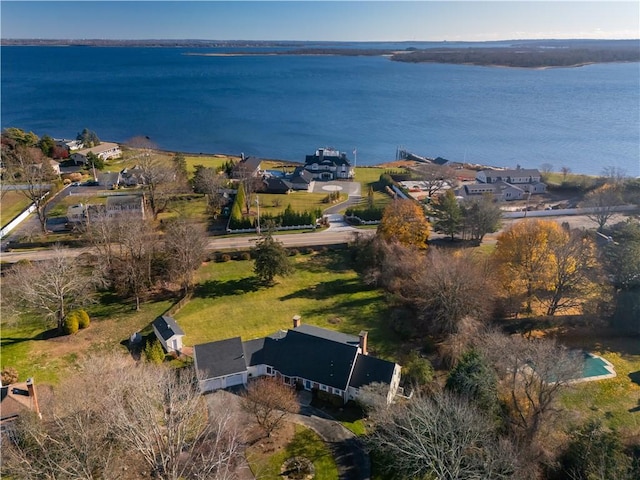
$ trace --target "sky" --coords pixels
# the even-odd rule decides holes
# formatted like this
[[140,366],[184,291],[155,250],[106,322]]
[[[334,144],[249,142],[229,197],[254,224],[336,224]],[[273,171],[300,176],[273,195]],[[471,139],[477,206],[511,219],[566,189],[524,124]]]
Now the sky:
[[375,41],[478,41],[557,38],[640,39],[640,1],[526,1],[375,1],[153,1],[22,1],[0,0],[0,37],[10,39],[30,38],[53,39],[174,39],[243,40]]

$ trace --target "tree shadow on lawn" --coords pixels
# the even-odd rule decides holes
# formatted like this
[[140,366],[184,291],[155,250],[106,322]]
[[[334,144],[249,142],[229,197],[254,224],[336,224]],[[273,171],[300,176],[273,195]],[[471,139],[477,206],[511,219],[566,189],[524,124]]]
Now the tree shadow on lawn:
[[298,290],[290,294],[280,297],[281,301],[297,298],[304,298],[316,300],[322,300],[334,297],[337,295],[354,295],[363,292],[372,290],[373,288],[362,284],[358,279],[338,279],[330,281],[317,283],[317,285]]
[[264,286],[257,277],[245,277],[247,278],[226,281],[210,280],[200,284],[196,288],[194,292],[194,298],[203,298],[239,295],[257,291]]
[[306,430],[296,433],[292,442],[285,447],[286,454],[290,457],[305,457],[312,461],[315,461],[323,457],[330,456],[330,452],[327,452],[324,447],[324,443],[320,440],[315,439],[315,434],[313,431],[305,429]]
[[313,273],[323,273],[328,271],[333,272],[343,272],[351,270],[350,261],[350,252],[347,250],[330,250],[326,252],[321,252],[311,255],[303,262],[296,263],[296,269]]
[[6,347],[12,345],[18,344],[27,341],[38,341],[49,340],[58,338],[63,339],[71,337],[61,332],[56,328],[51,329],[45,330],[31,337],[27,336],[23,337],[7,337],[3,336],[0,340],[0,347]]
[[[633,372],[628,375],[632,382],[640,386],[640,371],[635,371],[637,372]],[[640,409],[640,404],[639,407]]]

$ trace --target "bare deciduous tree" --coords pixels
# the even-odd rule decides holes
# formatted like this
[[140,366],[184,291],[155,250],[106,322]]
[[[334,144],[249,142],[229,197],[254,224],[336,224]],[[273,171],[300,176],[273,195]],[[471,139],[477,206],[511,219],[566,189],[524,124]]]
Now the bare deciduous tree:
[[175,480],[182,478],[228,478],[235,467],[239,448],[237,431],[232,417],[223,409],[209,411],[204,397],[199,393],[192,368],[187,368],[177,371],[144,363],[129,372],[122,372],[125,384],[134,391],[134,395],[120,387],[111,398],[110,420],[113,424],[119,438],[134,451],[140,454],[149,467],[162,479]]
[[45,157],[40,149],[31,147],[17,146],[10,159],[6,160],[7,168],[6,175],[10,177],[14,183],[18,183],[20,187],[17,191],[26,197],[35,207],[35,211],[43,234],[47,234],[46,223],[46,214],[45,207],[49,199],[49,195],[52,190],[52,185],[57,177],[51,166],[49,158]]
[[430,330],[436,333],[454,334],[462,330],[461,325],[464,319],[485,320],[490,312],[491,304],[491,299],[494,295],[494,286],[491,281],[490,264],[482,258],[466,251],[452,253],[441,249],[433,249],[429,254],[420,282],[422,294],[417,300],[417,304],[431,326]]
[[169,480],[188,479],[232,479],[238,464],[241,446],[238,435],[237,420],[223,405],[218,404],[209,409],[204,397],[198,392],[193,380],[193,371],[189,369],[177,371],[143,363],[136,365],[130,357],[115,354],[87,359],[80,373],[64,382],[56,393],[54,406],[46,411],[42,422],[28,420],[16,426],[11,442],[3,442],[2,473],[17,478],[39,479],[43,478],[114,479],[122,477],[124,464],[139,470],[130,474],[129,478],[141,478],[143,471],[152,472],[158,478]]
[[299,404],[294,389],[286,385],[279,380],[268,377],[261,377],[249,383],[246,392],[243,397],[243,409],[249,414],[254,417],[256,422],[262,429],[267,437],[270,437],[272,433],[281,427],[288,414],[299,412]]
[[194,185],[194,189],[197,193],[201,193],[205,195],[207,199],[207,204],[210,215],[215,218],[221,213],[223,207],[227,201],[221,193],[221,190],[227,182],[226,174],[217,172],[214,168],[205,167],[201,165],[197,165],[193,181]]
[[149,221],[141,219],[135,215],[128,215],[122,214],[114,222],[118,244],[117,253],[112,259],[112,271],[115,285],[121,294],[130,295],[135,298],[136,311],[140,309],[140,299],[153,283],[151,265],[157,241],[157,235]]
[[374,425],[374,430],[368,437],[369,446],[381,453],[386,471],[394,472],[399,478],[437,478],[441,480],[480,480],[513,478],[518,469],[517,455],[510,442],[498,440],[492,425],[483,415],[464,399],[451,395],[438,393],[430,397],[420,396],[407,403],[395,404],[387,409],[376,411],[370,418]]
[[435,164],[422,164],[416,168],[416,176],[424,183],[429,198],[446,186],[451,185],[452,187],[455,182],[455,172],[452,168]]
[[200,266],[205,257],[207,245],[207,237],[204,228],[182,218],[171,222],[167,226],[165,237],[165,250],[168,255],[170,267],[174,280],[180,284],[185,295],[192,286],[194,273]]
[[170,196],[178,190],[176,182],[177,175],[174,166],[167,162],[164,162],[153,154],[150,150],[140,156],[139,166],[142,172],[142,176],[146,191],[146,197],[154,219],[157,219],[158,214],[166,209]]
[[590,210],[585,214],[598,225],[598,231],[602,231],[608,221],[615,213],[615,206],[619,205],[622,201],[622,197],[616,185],[604,185],[586,195],[582,205]]
[[528,339],[518,335],[509,336],[495,332],[489,332],[479,339],[479,348],[483,354],[494,366],[500,379],[498,386],[500,396],[508,408],[510,426],[513,432],[527,442],[531,443],[551,416],[556,412],[556,400],[565,387],[581,375],[584,361],[581,352],[572,352],[552,339]]
[[3,304],[16,314],[27,312],[41,314],[45,318],[54,322],[58,329],[62,330],[64,320],[67,314],[75,308],[83,306],[90,302],[93,294],[96,281],[85,267],[78,260],[65,254],[66,250],[59,246],[54,246],[52,257],[48,260],[14,265],[7,273],[3,283],[3,293],[2,298]]

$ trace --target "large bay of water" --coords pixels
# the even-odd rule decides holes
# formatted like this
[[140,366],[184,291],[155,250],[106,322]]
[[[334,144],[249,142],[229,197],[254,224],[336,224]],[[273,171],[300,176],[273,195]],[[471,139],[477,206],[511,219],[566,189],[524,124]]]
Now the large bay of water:
[[1,128],[13,126],[52,136],[70,138],[86,127],[97,132],[101,139],[122,142],[139,135],[147,136],[161,149],[189,152],[245,154],[268,158],[301,161],[318,147],[329,146],[351,153],[357,147],[357,165],[376,164],[394,160],[398,146],[424,156],[500,166],[538,167],[550,162],[558,171],[564,165],[576,172],[599,174],[604,167],[615,166],[634,176],[640,175],[640,64],[602,64],[582,67],[538,70],[431,64],[404,64],[379,57],[305,56],[201,56],[186,53],[213,53],[229,50],[167,48],[39,47],[1,47]]

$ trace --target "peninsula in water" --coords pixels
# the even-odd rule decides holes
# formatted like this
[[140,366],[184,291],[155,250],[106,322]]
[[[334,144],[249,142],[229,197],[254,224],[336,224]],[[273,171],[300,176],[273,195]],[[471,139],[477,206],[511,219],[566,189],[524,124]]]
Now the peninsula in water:
[[[218,56],[303,55],[370,56],[385,56],[394,61],[417,63],[439,63],[526,68],[570,67],[595,63],[640,62],[640,40],[522,40],[491,42],[465,42],[453,44],[446,42],[414,42],[403,48],[403,42],[394,43],[394,48],[380,48],[376,42],[229,41],[201,40],[115,40],[3,39],[2,46],[133,47],[168,47],[194,49],[186,55]],[[220,52],[202,51],[213,48],[234,50]]]

